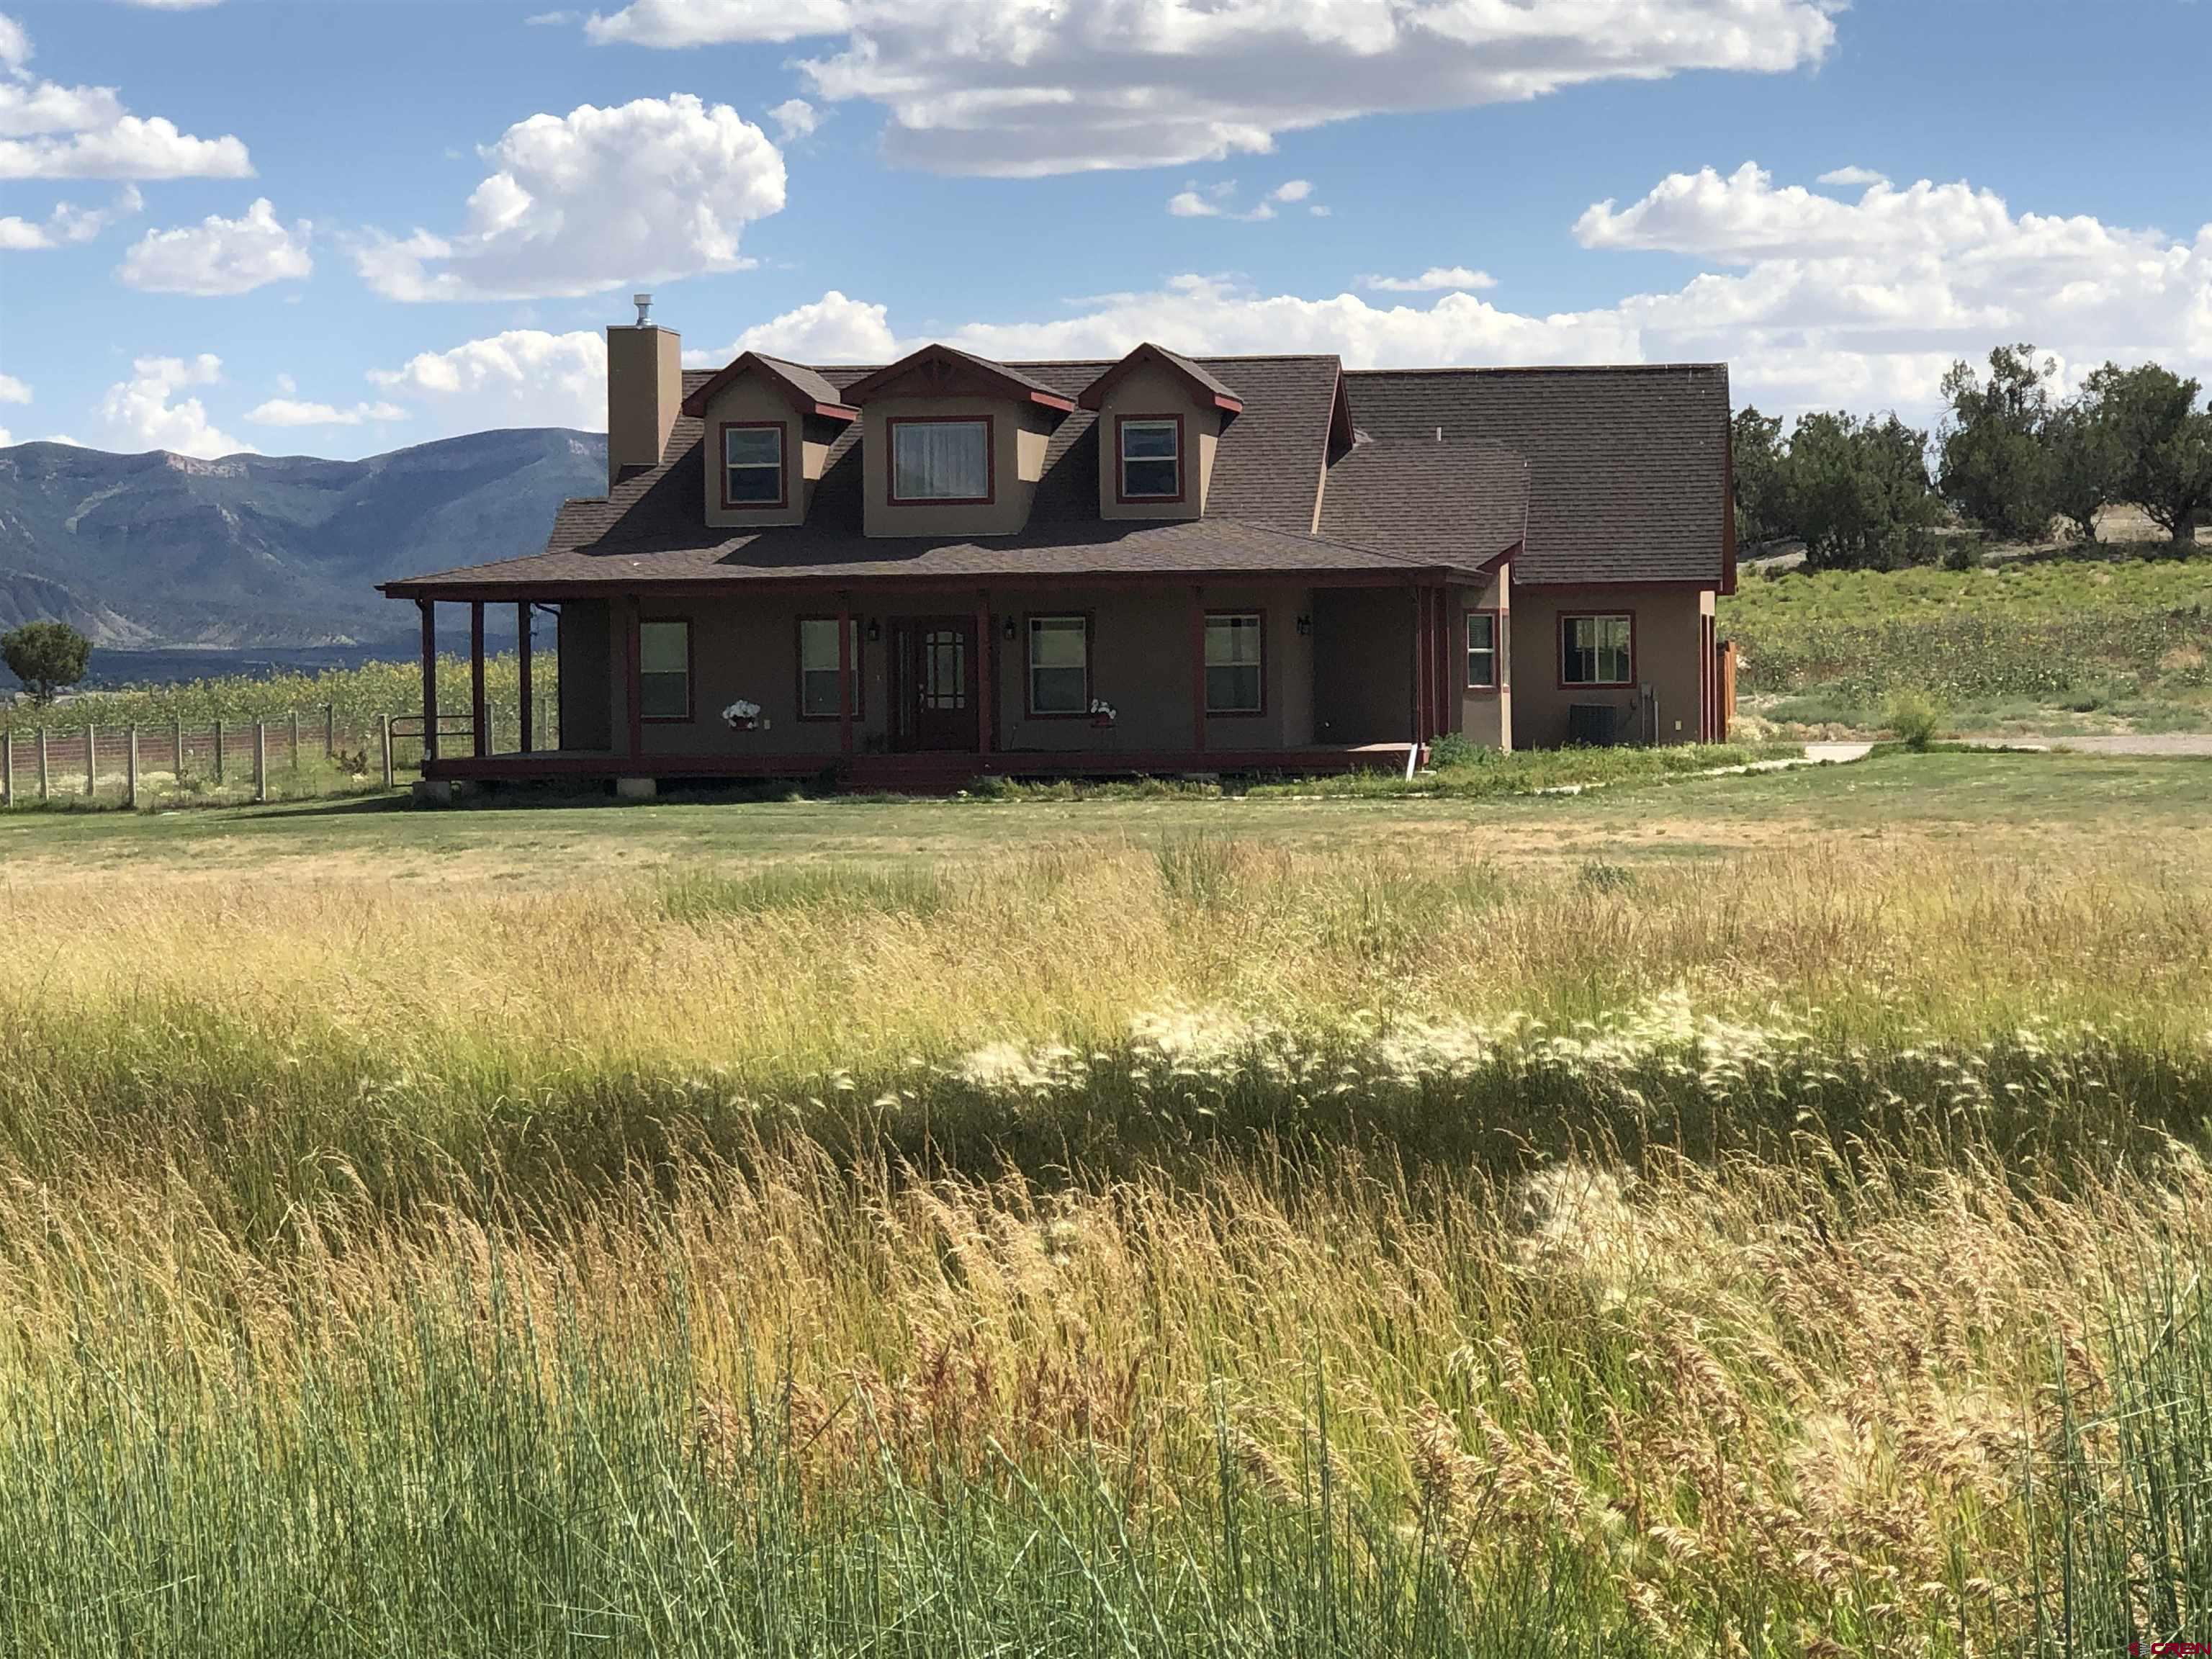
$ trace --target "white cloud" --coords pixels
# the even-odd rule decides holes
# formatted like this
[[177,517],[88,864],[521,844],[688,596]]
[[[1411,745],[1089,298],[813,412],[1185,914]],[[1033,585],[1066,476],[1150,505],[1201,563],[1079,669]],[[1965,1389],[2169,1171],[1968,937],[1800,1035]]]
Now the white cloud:
[[417,404],[445,432],[463,432],[502,427],[562,426],[595,431],[605,429],[605,346],[603,336],[589,330],[558,334],[538,330],[515,330],[441,351],[421,353],[398,369],[371,371],[368,379],[381,391]]
[[562,27],[573,24],[580,20],[580,13],[556,10],[526,15],[523,21],[526,27]]
[[773,107],[767,112],[777,127],[780,138],[786,143],[811,135],[817,130],[822,118],[819,112],[804,99],[792,98]]
[[0,428],[0,449],[13,446],[15,442],[12,434],[6,428]]
[[161,449],[200,459],[216,459],[233,453],[252,453],[252,447],[211,424],[198,397],[176,399],[186,389],[218,384],[222,378],[222,360],[210,353],[193,359],[140,357],[133,363],[133,379],[111,386],[98,410],[108,437],[117,447],[135,449]]
[[1556,0],[1543,6],[1482,0],[1037,0],[1015,6],[996,0],[636,0],[586,24],[592,39],[672,48],[731,42],[819,41],[802,67],[821,99],[873,100],[890,112],[884,149],[894,161],[949,172],[1030,176],[1091,168],[1175,165],[1270,150],[1278,134],[1367,114],[1524,100],[1589,82],[1660,78],[1690,70],[1781,72],[1820,62],[1835,37],[1826,0]]
[[185,10],[204,9],[220,3],[222,0],[125,0],[126,3],[149,9]]
[[1820,175],[1816,182],[1823,185],[1845,187],[1887,185],[1891,182],[1887,176],[1873,170],[1856,166],[1846,166]]
[[267,198],[253,201],[242,218],[229,220],[211,215],[198,226],[148,232],[127,253],[116,275],[127,286],[148,291],[212,296],[240,295],[277,281],[306,279],[313,269],[308,245],[313,227],[304,219],[289,227],[282,223]]
[[0,403],[28,404],[33,401],[32,392],[28,386],[18,378],[4,374],[0,374]]
[[1496,279],[1485,271],[1463,266],[1432,266],[1411,277],[1366,275],[1358,278],[1360,286],[1370,289],[1390,292],[1431,292],[1444,290],[1486,290],[1496,286]]
[[720,351],[687,351],[684,359],[690,367],[719,368],[744,351],[752,350],[803,362],[884,363],[900,355],[901,348],[890,326],[885,306],[857,301],[833,289],[818,301],[798,307],[747,330]]
[[419,229],[404,240],[378,236],[355,255],[363,279],[380,295],[401,301],[580,296],[623,287],[744,268],[738,243],[743,225],[781,210],[787,179],[781,155],[762,131],[725,105],[708,106],[695,95],[678,94],[604,109],[586,104],[562,118],[542,113],[514,125],[481,154],[494,170],[469,198],[465,228],[448,238]]
[[1311,194],[1313,187],[1310,181],[1303,179],[1291,179],[1277,187],[1270,195],[1270,199],[1277,202],[1293,204],[1305,201]]
[[1195,185],[1187,187],[1170,198],[1166,208],[1170,216],[1181,217],[1209,217],[1222,216],[1224,210],[1221,203],[1234,185],[1215,186],[1202,191]]
[[143,198],[135,186],[126,185],[108,209],[84,210],[67,201],[58,203],[43,221],[29,221],[15,216],[0,216],[0,251],[41,251],[90,241],[97,238],[110,224],[143,210]]
[[[1191,183],[1169,200],[1166,210],[1174,217],[1221,217],[1246,222],[1265,222],[1277,217],[1277,204],[1293,204],[1306,202],[1313,188],[1310,181],[1293,179],[1273,189],[1249,210],[1237,210],[1233,205],[1237,186],[1233,179],[1204,186]],[[1327,216],[1328,210],[1316,204],[1309,208],[1316,216]]]
[[252,170],[246,147],[234,136],[206,140],[183,132],[165,118],[131,116],[113,88],[66,85],[35,77],[27,67],[33,51],[27,33],[15,20],[0,14],[0,179],[231,178],[251,176]]
[[268,400],[249,410],[245,418],[254,424],[283,428],[320,426],[357,426],[370,422],[392,422],[407,419],[408,410],[389,402],[362,403],[345,410],[328,404],[299,401],[288,397]]

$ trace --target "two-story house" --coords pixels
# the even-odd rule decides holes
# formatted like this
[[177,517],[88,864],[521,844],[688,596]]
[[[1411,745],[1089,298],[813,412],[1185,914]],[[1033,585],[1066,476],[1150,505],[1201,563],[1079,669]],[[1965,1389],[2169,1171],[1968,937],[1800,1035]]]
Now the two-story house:
[[[1727,369],[1722,365],[1347,372],[1333,355],[1191,358],[1146,343],[1117,361],[1000,363],[935,344],[884,367],[807,367],[748,351],[715,373],[684,371],[678,335],[649,323],[609,329],[609,494],[565,504],[543,554],[388,583],[382,592],[421,605],[426,708],[435,707],[436,605],[471,606],[476,719],[456,723],[424,766],[428,779],[608,778],[640,794],[661,780],[838,774],[854,787],[953,787],[978,775],[1095,775],[1397,766],[1443,732],[1499,747],[1716,738],[1723,725],[1713,605],[1735,582]],[[525,723],[518,751],[491,753],[482,705],[484,607],[517,605],[527,675],[532,608],[557,612],[559,732],[549,745]]]

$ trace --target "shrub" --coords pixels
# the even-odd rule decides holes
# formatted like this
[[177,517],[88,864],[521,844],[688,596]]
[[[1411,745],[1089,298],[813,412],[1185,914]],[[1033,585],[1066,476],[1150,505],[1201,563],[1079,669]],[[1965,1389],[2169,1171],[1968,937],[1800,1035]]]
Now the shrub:
[[1430,746],[1430,765],[1438,770],[1457,769],[1480,763],[1494,751],[1475,743],[1463,733],[1455,732],[1443,734],[1434,738]]
[[1939,706],[1923,692],[1908,690],[1893,695],[1885,708],[1884,722],[1905,746],[1917,751],[1926,751],[1938,733],[1943,719]]

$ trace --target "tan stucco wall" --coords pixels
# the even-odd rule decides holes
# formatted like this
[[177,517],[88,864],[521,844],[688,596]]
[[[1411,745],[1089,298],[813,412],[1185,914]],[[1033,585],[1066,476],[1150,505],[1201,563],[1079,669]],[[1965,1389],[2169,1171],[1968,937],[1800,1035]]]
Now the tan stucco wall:
[[[1101,517],[1116,520],[1177,520],[1198,518],[1203,512],[1223,416],[1216,409],[1199,404],[1182,380],[1157,364],[1148,363],[1115,384],[1107,392],[1097,416],[1093,440],[1098,444]],[[1116,501],[1119,466],[1116,417],[1182,416],[1184,493],[1182,501],[1123,503]]]
[[[1502,647],[1498,690],[1463,690],[1461,708],[1461,730],[1473,743],[1508,751],[1514,748],[1510,566],[1503,566],[1484,585],[1451,590],[1463,629],[1463,613],[1469,610],[1498,610]],[[1465,664],[1463,631],[1456,636],[1462,651],[1455,669],[1464,681]]]
[[614,326],[607,329],[608,380],[608,461],[610,487],[628,472],[659,465],[683,399],[680,335],[659,327]]
[[[1628,713],[1623,740],[1641,741],[1638,687],[1651,685],[1659,702],[1660,742],[1695,742],[1699,711],[1701,617],[1711,614],[1715,597],[1710,590],[1643,587],[1622,585],[1577,588],[1516,586],[1513,591],[1510,646],[1514,683],[1513,730],[1518,747],[1556,747],[1565,743],[1571,703],[1603,703]],[[1559,617],[1564,613],[1632,613],[1635,685],[1620,690],[1560,687]]]
[[[708,404],[704,420],[704,510],[708,525],[726,528],[798,524],[803,522],[839,426],[822,420],[806,421],[775,387],[750,374],[722,389]],[[744,507],[726,509],[721,504],[722,459],[720,434],[722,422],[774,422],[783,427],[787,504],[784,508]]]
[[[862,445],[865,528],[868,536],[965,537],[1014,534],[1024,526],[1057,416],[1036,405],[979,396],[886,398],[870,402],[863,412],[864,429]],[[988,417],[993,421],[994,501],[986,505],[914,504],[894,506],[889,502],[890,454],[887,424],[893,419],[911,418]]]

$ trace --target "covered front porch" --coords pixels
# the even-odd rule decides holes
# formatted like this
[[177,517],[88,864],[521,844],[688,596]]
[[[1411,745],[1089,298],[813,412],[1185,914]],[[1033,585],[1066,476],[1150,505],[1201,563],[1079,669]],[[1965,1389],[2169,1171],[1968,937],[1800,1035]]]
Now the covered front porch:
[[[1504,685],[1470,685],[1471,662],[1504,663],[1492,622],[1474,629],[1492,654],[1470,656],[1468,617],[1502,611],[1503,570],[1485,590],[1444,580],[1220,580],[902,586],[639,587],[421,596],[426,780],[617,781],[630,793],[678,781],[830,779],[846,789],[951,790],[981,776],[1049,778],[1404,769],[1437,735],[1454,731],[1503,748],[1510,743]],[[523,707],[532,704],[532,610],[557,615],[558,734],[515,721],[509,747],[485,715],[485,615],[501,604],[515,606]],[[440,601],[466,606],[471,717],[436,719]]]

